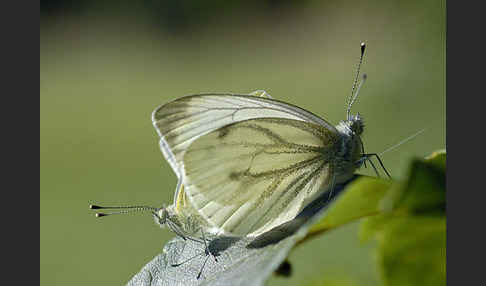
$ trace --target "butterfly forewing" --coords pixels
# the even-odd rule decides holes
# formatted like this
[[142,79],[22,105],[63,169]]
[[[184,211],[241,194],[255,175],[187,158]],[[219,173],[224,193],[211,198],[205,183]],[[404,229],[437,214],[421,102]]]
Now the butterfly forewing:
[[250,119],[271,117],[292,119],[311,122],[323,126],[332,132],[337,132],[333,126],[319,117],[299,107],[276,100],[267,98],[244,95],[222,94],[202,94],[182,97],[159,107],[152,114],[152,121],[161,138],[160,143],[161,150],[176,174],[180,177],[180,169],[183,155],[188,146],[200,136],[232,123]]
[[328,160],[338,139],[336,134],[316,124],[284,118],[262,118],[243,121],[223,127],[200,137],[189,146],[183,158],[184,168],[184,183],[187,195],[196,209],[213,225],[228,233],[239,235],[251,234],[256,235],[295,217],[302,208],[324,190],[329,183],[332,172]]

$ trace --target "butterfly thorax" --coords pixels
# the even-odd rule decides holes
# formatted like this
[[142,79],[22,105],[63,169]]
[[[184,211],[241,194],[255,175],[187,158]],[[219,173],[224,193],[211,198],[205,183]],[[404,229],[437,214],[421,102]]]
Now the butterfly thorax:
[[[361,166],[362,162],[361,158],[363,148],[360,136],[363,132],[364,126],[362,118],[357,114],[356,116],[350,118],[350,119],[341,121],[336,127],[341,136],[341,145],[336,158],[335,166],[337,174],[342,174],[345,181],[354,171]],[[338,180],[338,182],[343,180]]]

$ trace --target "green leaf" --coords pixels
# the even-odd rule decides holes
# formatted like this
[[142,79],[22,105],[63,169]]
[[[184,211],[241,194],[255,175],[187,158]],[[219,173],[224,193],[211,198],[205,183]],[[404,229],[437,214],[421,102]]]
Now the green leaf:
[[390,219],[381,233],[379,237],[379,245],[377,251],[378,264],[381,276],[385,285],[403,286],[410,285],[446,285],[446,217],[408,216],[406,217],[395,217]]
[[404,183],[394,183],[387,192],[380,204],[383,212],[379,215],[368,218],[362,223],[360,235],[362,239],[376,238],[378,242],[377,254],[378,268],[381,274],[384,285],[402,286],[409,285],[446,285],[446,248],[445,183],[446,155],[444,151],[434,153],[425,159],[417,159],[412,162],[408,178]]
[[433,153],[425,158],[426,161],[430,164],[434,165],[439,168],[441,168],[445,173],[446,167],[446,153],[445,149],[443,150],[441,150],[433,152]]
[[383,201],[382,206],[384,211],[390,211],[413,212],[417,213],[432,212],[445,213],[445,170],[439,167],[440,163],[435,160],[431,162],[427,160],[417,159],[412,162],[410,174],[406,183],[402,185],[390,189]]
[[379,204],[385,194],[391,183],[385,180],[369,177],[361,177],[349,185],[344,193],[343,192],[329,208],[321,219],[311,227],[308,233],[308,236],[316,235],[364,217],[379,214],[380,210]]
[[361,284],[359,284],[347,277],[330,278],[328,277],[322,277],[318,280],[314,281],[303,285],[310,286],[357,286]]

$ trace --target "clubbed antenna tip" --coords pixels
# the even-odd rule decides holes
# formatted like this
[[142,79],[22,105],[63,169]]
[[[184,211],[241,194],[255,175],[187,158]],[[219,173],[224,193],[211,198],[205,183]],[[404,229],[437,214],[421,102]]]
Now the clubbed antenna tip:
[[117,214],[124,214],[143,211],[150,211],[154,212],[158,210],[157,208],[148,206],[106,206],[94,205],[90,205],[89,208],[92,209],[118,209],[117,211],[113,212],[99,213],[95,213],[96,217],[100,217],[105,216]]
[[[353,82],[351,93],[350,98],[349,96],[346,112],[346,116],[347,120],[351,120],[351,116],[350,114],[351,108],[358,95],[359,88],[360,88],[362,84],[359,85],[358,90],[355,94],[355,89],[358,82],[360,71],[361,66],[366,46],[364,42],[361,42],[360,47],[361,45],[361,52],[357,70],[355,78]],[[363,79],[362,83],[366,80],[366,75],[363,75]]]

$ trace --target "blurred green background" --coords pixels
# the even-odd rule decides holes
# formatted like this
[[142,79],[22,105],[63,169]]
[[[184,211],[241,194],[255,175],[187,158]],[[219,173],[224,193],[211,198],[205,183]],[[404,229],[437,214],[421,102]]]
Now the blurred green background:
[[[365,40],[367,49],[362,70],[369,77],[353,110],[362,114],[366,124],[363,140],[367,152],[380,152],[424,127],[428,129],[413,140],[381,156],[392,177],[399,179],[405,176],[409,160],[415,156],[424,156],[446,145],[445,55],[446,39],[445,1],[275,1],[110,1],[41,1],[40,42],[40,285],[123,285],[162,249],[164,243],[175,235],[156,226],[149,214],[118,216],[96,219],[88,207],[89,203],[161,205],[171,203],[177,180],[158,148],[158,138],[150,120],[151,112],[156,106],[184,95],[202,92],[223,92],[246,93],[262,88],[274,97],[303,107],[335,124],[345,118],[345,103],[349,95],[359,56],[359,43]],[[351,224],[303,245],[290,254],[293,271],[292,278],[272,277],[268,285],[380,285],[372,253],[373,243],[361,244],[357,236],[358,224]],[[373,174],[368,170],[359,170],[365,174]]]

